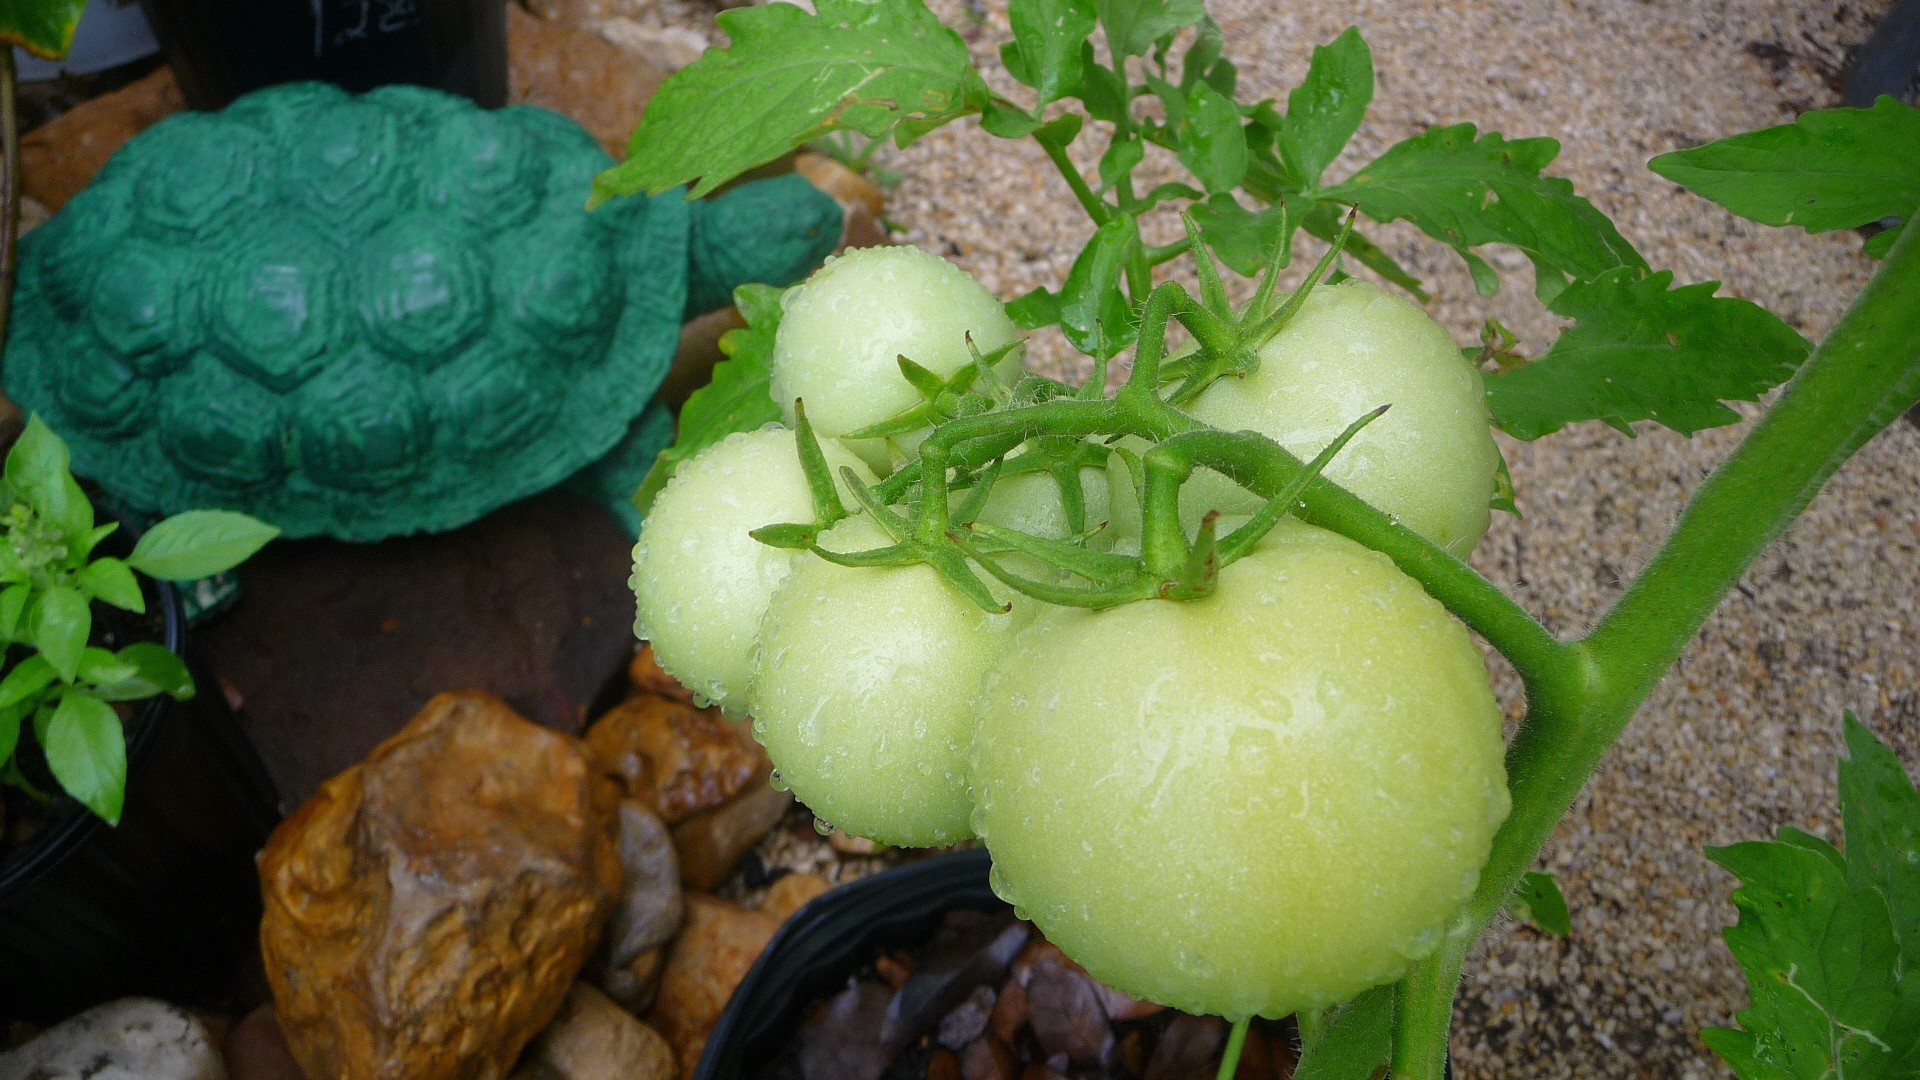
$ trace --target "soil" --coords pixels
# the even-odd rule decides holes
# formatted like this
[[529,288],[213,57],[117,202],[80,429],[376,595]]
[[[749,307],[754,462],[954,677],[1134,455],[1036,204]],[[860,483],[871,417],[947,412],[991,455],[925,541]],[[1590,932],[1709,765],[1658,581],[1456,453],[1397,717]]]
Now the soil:
[[[65,794],[51,774],[29,723],[23,724],[13,758],[21,774],[42,797],[38,797],[10,784],[0,785],[0,876],[34,850],[36,840],[51,828],[75,814],[88,812],[76,801]],[[164,624],[157,587],[143,577],[141,583],[147,606],[145,614],[136,614],[98,603],[93,606],[93,621],[89,645],[115,650],[138,641],[158,642],[164,640]],[[146,702],[117,703],[130,743],[135,733],[133,725]],[[28,652],[16,644],[5,651],[5,670],[11,670]]]

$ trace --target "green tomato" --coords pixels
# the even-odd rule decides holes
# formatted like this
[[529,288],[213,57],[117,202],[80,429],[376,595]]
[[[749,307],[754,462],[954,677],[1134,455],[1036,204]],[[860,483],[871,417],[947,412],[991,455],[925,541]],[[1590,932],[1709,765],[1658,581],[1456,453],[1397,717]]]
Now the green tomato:
[[1462,625],[1383,556],[1334,534],[1288,519],[1251,555],[1222,570],[1217,593],[1192,602],[1146,601],[1098,612],[1051,607],[1029,623],[988,681],[976,738],[974,828],[993,853],[995,888],[1104,984],[1188,1011],[1239,1018],[1331,1005],[1398,976],[1436,945],[1446,921],[1471,893],[1508,807],[1499,714],[1480,654]]
[[[982,678],[998,659],[1018,626],[1015,614],[988,614],[923,564],[885,568],[849,568],[806,556],[775,595],[767,616],[751,697],[756,732],[787,786],[822,820],[851,833],[896,846],[942,846],[970,837],[967,774]],[[831,550],[864,550],[891,542],[875,524],[863,516],[842,521],[821,538]]]
[[[784,295],[772,362],[772,395],[793,422],[793,400],[803,398],[811,425],[822,438],[842,436],[907,411],[924,400],[900,373],[897,359],[901,354],[944,378],[970,363],[967,334],[984,355],[1018,337],[999,300],[959,267],[911,245],[853,249],[829,259],[819,271]],[[887,447],[875,441],[855,447],[876,469],[886,469]],[[1010,354],[997,371],[1010,381],[1018,374],[1018,359]]]
[[[1260,349],[1261,365],[1251,376],[1216,381],[1188,406],[1192,416],[1223,430],[1253,430],[1272,438],[1304,461],[1320,451],[1353,421],[1382,404],[1392,404],[1390,411],[1363,430],[1327,467],[1325,475],[1451,553],[1464,559],[1487,529],[1499,455],[1492,436],[1481,375],[1444,330],[1410,302],[1357,279],[1316,287],[1291,322]],[[1183,516],[1196,520],[1208,509],[1247,514],[1258,505],[1256,498],[1218,473],[1199,470],[1182,493]]]
[[[650,507],[635,548],[632,585],[637,597],[636,635],[652,642],[659,665],[689,688],[735,717],[744,715],[759,629],[772,595],[795,563],[795,553],[761,544],[748,533],[769,524],[813,521],[814,512],[792,430],[770,426],[755,432],[735,433],[684,462]],[[874,479],[863,463],[830,440],[822,445],[830,468],[852,467],[865,481]]]

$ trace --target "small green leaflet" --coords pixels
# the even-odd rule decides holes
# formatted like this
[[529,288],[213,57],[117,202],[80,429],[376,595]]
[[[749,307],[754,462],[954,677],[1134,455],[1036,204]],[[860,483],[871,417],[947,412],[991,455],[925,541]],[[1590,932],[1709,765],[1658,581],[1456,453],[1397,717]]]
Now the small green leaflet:
[[1487,399],[1496,425],[1517,438],[1533,440],[1571,423],[1598,419],[1630,435],[1633,421],[1652,420],[1683,434],[1735,422],[1740,416],[1721,402],[1729,400],[1750,401],[1789,378],[1809,351],[1808,343],[1774,314],[1748,301],[1713,295],[1719,283],[1709,282],[1669,290],[1670,270],[1639,279],[1620,269],[1596,281],[1572,283],[1555,298],[1551,311],[1577,321],[1535,362],[1486,375]]
[[1913,918],[1920,893],[1920,798],[1897,758],[1849,713],[1845,721],[1850,757],[1840,763],[1840,792],[1846,839],[1844,855],[1822,839],[1784,828],[1777,840],[1708,848],[1707,856],[1742,879],[1732,896],[1740,921],[1724,932],[1726,943],[1748,976],[1750,1005],[1736,1015],[1741,1028],[1707,1028],[1701,1036],[1744,1080],[1893,1080],[1920,1075],[1920,947]]
[[71,690],[63,693],[46,726],[43,742],[48,768],[69,794],[110,824],[117,824],[123,807],[126,772],[126,750],[121,720],[110,704],[84,693]]
[[[1240,185],[1248,169],[1249,155],[1238,106],[1208,83],[1201,80],[1186,94],[1181,115],[1172,127],[1178,142],[1177,156],[1208,192],[1216,194],[1229,193]],[[1178,95],[1178,88],[1168,87],[1170,93]]]
[[759,284],[747,284],[735,289],[735,303],[748,326],[727,332],[720,340],[720,349],[729,358],[716,365],[710,383],[691,394],[680,411],[678,436],[673,446],[661,452],[632,500],[643,515],[680,463],[737,431],[751,431],[782,420],[782,412],[771,397],[771,362],[777,329],[781,318],[783,289]]
[[1074,347],[1091,356],[1112,357],[1129,345],[1138,329],[1128,301],[1118,282],[1130,247],[1138,242],[1137,224],[1131,215],[1119,214],[1098,229],[1075,261],[1064,284],[1060,300],[1060,322],[1065,336]]
[[1568,907],[1555,879],[1549,872],[1527,871],[1507,902],[1507,910],[1517,918],[1531,923],[1547,934],[1566,937],[1572,930]]
[[125,563],[135,570],[163,580],[185,581],[212,576],[239,565],[279,534],[279,529],[242,513],[220,510],[190,510],[162,520],[141,536]]
[[1303,1038],[1302,1054],[1292,1080],[1377,1080],[1385,1075],[1391,1054],[1394,1010],[1393,986],[1389,985],[1369,990],[1333,1011],[1324,1028],[1311,1038]]
[[1587,281],[1622,266],[1644,274],[1648,264],[1596,207],[1576,193],[1568,180],[1540,174],[1558,156],[1559,144],[1551,138],[1507,139],[1493,131],[1480,136],[1472,123],[1435,128],[1395,145],[1344,182],[1314,193],[1315,197],[1355,206],[1379,222],[1406,218],[1430,236],[1461,251],[1488,243],[1505,243],[1520,248],[1538,267]]
[[1371,52],[1357,28],[1351,26],[1330,44],[1314,48],[1307,77],[1289,95],[1285,122],[1278,135],[1279,152],[1293,178],[1304,185],[1317,185],[1323,172],[1357,131],[1375,92]]
[[0,0],[0,47],[16,45],[43,59],[58,60],[66,56],[87,0]]
[[596,178],[589,205],[636,192],[658,194],[683,183],[692,185],[691,197],[701,197],[728,180],[828,132],[848,129],[881,138],[903,123],[917,133],[981,108],[988,96],[959,35],[941,24],[921,0],[819,0],[817,16],[791,4],[768,4],[720,12],[717,25],[733,42],[728,49],[709,49],[697,61],[669,78],[652,98],[632,138],[627,159]]
[[1271,260],[1284,254],[1290,249],[1290,238],[1280,235],[1288,220],[1281,207],[1276,205],[1257,212],[1247,210],[1229,193],[1219,193],[1204,202],[1194,202],[1187,209],[1200,229],[1204,242],[1224,264],[1243,276],[1257,276]]
[[1061,301],[1060,294],[1049,292],[1043,285],[1005,304],[1006,313],[1015,326],[1024,331],[1031,331],[1060,322]]
[[1039,93],[1038,104],[1043,106],[1077,91],[1083,78],[1082,49],[1096,25],[1096,15],[1091,0],[1011,0],[1008,11],[1014,38],[1001,52],[1010,74]]
[[1161,38],[1186,27],[1196,25],[1207,17],[1202,0],[1095,0],[1095,5],[1110,48],[1116,56],[1145,56]]
[[1648,164],[1651,170],[1740,215],[1772,226],[1798,225],[1815,233],[1858,227],[1888,217],[1911,218],[1920,205],[1920,109],[1883,96],[1870,109],[1844,108],[1806,112],[1793,123],[1741,134],[1687,150],[1659,155]]

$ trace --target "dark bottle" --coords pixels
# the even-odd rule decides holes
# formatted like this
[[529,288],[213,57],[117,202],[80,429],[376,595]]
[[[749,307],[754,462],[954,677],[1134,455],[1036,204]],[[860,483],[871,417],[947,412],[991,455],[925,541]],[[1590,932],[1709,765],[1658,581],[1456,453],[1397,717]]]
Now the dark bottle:
[[220,108],[250,90],[291,81],[324,80],[355,92],[393,83],[424,85],[467,96],[486,108],[504,105],[507,94],[504,0],[141,0],[189,105],[200,109]]

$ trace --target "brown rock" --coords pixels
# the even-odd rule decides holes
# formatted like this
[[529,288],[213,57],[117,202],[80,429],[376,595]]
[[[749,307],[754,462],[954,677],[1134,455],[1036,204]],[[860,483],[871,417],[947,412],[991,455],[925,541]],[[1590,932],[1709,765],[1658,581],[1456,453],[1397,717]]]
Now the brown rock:
[[660,69],[671,73],[693,64],[710,45],[708,36],[690,27],[667,24],[655,14],[646,18],[615,16],[600,21],[596,27],[600,35],[625,51]]
[[827,156],[806,151],[795,158],[794,169],[842,205],[844,214],[842,239],[838,250],[876,246],[889,243],[891,239],[884,223],[885,197],[881,189],[867,178]]
[[613,157],[624,157],[629,136],[654,92],[669,72],[579,26],[542,20],[514,4],[508,4],[509,97],[512,102],[539,105],[567,115],[583,126]]
[[679,854],[683,882],[691,888],[709,890],[717,887],[732,873],[739,860],[780,822],[794,802],[792,793],[771,787],[771,767],[769,763],[756,772],[745,793],[726,805],[690,818],[673,827],[674,841]]
[[617,781],[624,797],[637,800],[671,826],[723,804],[747,788],[757,772],[765,770],[764,755],[741,725],[724,720],[717,710],[702,710],[657,696],[643,695],[628,699],[594,723],[585,736],[596,771]]
[[1010,979],[1000,990],[994,1007],[989,1017],[989,1029],[993,1036],[1007,1044],[1013,1044],[1020,1029],[1026,1025],[1030,1009],[1025,984]]
[[576,982],[551,1024],[529,1045],[528,1064],[537,1071],[545,1071],[562,1080],[668,1080],[677,1073],[672,1051],[661,1036],[589,985]]
[[86,186],[119,147],[152,124],[186,107],[170,69],[165,67],[118,90],[83,103],[21,138],[20,151],[23,193],[55,212]]
[[832,888],[832,884],[818,874],[797,872],[782,876],[769,887],[759,907],[759,911],[783,922],[811,900]]
[[366,761],[334,778],[274,832],[260,860],[266,911],[260,932],[263,957],[290,1051],[310,1076],[336,1080],[493,1080],[506,1074],[524,1046],[554,1015],[595,943],[620,874],[609,827],[592,810],[589,763],[576,740],[530,724],[490,694],[440,694],[402,731],[376,748]]
[[292,1056],[278,1022],[274,1006],[267,1003],[255,1009],[234,1025],[225,1038],[223,1046],[225,1061],[230,1080],[308,1080]]
[[1074,1066],[1083,1068],[1098,1066],[1113,1044],[1112,1032],[1092,980],[1078,971],[1057,963],[1043,961],[1035,967],[1026,990],[1030,1005],[1030,1024],[1037,1039],[1048,1055],[1065,1054]]
[[[628,666],[629,685],[633,694],[649,694],[670,699],[689,705],[693,704],[693,693],[658,666],[651,644],[643,641]],[[688,330],[702,320],[696,319],[686,325]],[[683,347],[687,332],[682,332]],[[730,308],[723,311],[734,311]]]
[[781,923],[767,914],[699,893],[686,895],[686,916],[681,932],[671,947],[654,1007],[645,1019],[668,1039],[678,1059],[683,1077],[690,1076],[709,1032],[735,989]]
[[[747,325],[736,308],[729,306],[695,317],[683,326],[679,345],[671,367],[656,395],[657,399],[675,410],[695,391],[711,383],[714,367],[726,358],[718,343],[727,332]],[[676,692],[658,691],[667,696],[691,702],[691,692],[680,687]]]
[[941,1049],[934,1052],[927,1066],[926,1080],[963,1080],[962,1068],[958,1056],[950,1050]]
[[1218,1017],[1179,1014],[1167,1027],[1146,1066],[1143,1080],[1209,1080],[1217,1074],[1223,1045],[1227,1035],[1227,1023]]
[[840,830],[836,830],[828,836],[829,846],[839,854],[862,857],[873,855],[885,850],[885,846],[878,843],[870,838],[853,836]]
[[991,1035],[985,1035],[968,1044],[961,1052],[960,1058],[963,1080],[1014,1080],[1019,1071],[1019,1063],[1015,1054],[1006,1043]]
[[357,545],[321,538],[274,542],[238,571],[244,590],[240,603],[196,635],[217,672],[231,681],[246,700],[242,723],[290,807],[304,801],[324,781],[366,758],[373,748],[409,722],[431,696],[449,688],[483,690],[501,696],[524,718],[571,733],[584,728],[588,704],[632,653],[633,595],[624,583],[631,572],[631,541],[603,508],[570,492],[554,491],[516,503],[454,531]]

